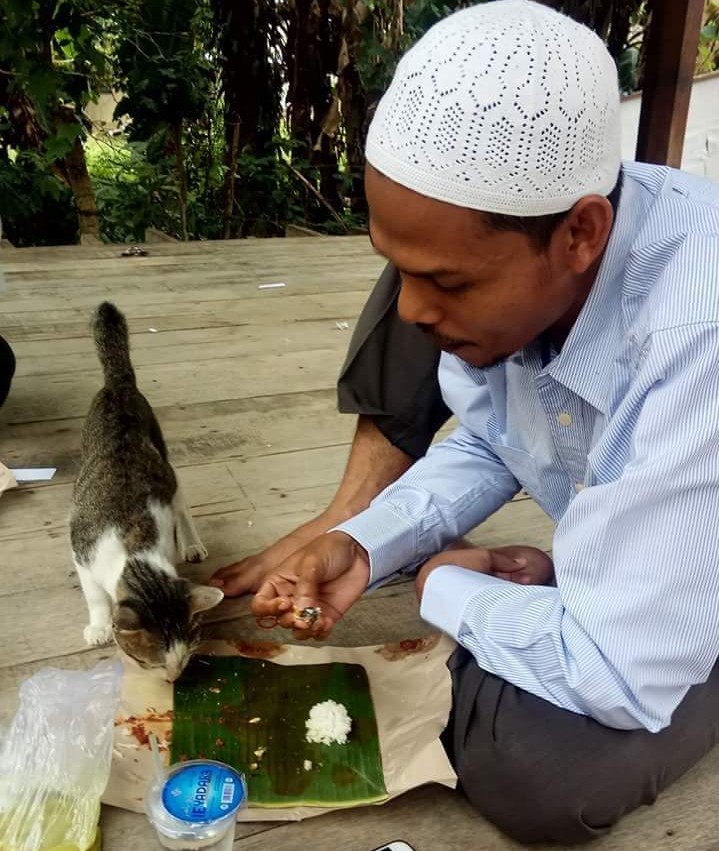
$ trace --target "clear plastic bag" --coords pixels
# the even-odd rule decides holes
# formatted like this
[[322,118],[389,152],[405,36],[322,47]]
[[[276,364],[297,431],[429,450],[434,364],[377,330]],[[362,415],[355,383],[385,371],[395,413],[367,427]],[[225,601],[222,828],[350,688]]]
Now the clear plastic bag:
[[112,749],[114,720],[119,702],[122,668],[119,662],[100,662],[92,671],[67,671],[50,668],[43,669],[22,684],[19,697],[19,707],[11,725],[0,742],[0,851],[48,851],[52,849],[87,851],[95,842],[100,809],[100,798],[108,781]]

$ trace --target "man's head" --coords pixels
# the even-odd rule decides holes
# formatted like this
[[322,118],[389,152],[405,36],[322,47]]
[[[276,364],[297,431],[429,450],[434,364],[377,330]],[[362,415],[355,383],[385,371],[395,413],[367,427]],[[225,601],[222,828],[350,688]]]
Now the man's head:
[[458,12],[436,25],[403,59],[371,125],[368,138],[366,184],[374,246],[400,269],[403,283],[399,306],[401,316],[432,333],[441,346],[482,367],[508,356],[550,328],[559,340],[569,330],[591,287],[613,223],[613,205],[606,199],[617,182],[620,168],[618,94],[615,66],[601,41],[587,28],[530,0],[497,0]]

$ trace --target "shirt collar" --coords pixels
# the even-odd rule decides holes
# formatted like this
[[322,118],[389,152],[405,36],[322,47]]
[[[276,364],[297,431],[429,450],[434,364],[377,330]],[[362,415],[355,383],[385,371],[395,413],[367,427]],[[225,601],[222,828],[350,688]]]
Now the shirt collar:
[[595,281],[588,297],[558,356],[549,365],[543,372],[579,396],[600,412],[607,414],[612,368],[624,334],[622,305],[624,269],[637,231],[644,219],[650,199],[639,183],[625,173],[615,222]]

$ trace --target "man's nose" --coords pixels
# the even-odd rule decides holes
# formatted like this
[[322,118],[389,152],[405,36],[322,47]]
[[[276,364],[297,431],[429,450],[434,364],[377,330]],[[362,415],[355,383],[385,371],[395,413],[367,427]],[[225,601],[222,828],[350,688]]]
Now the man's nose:
[[409,324],[418,324],[432,326],[438,324],[442,318],[443,313],[436,301],[436,293],[433,285],[429,280],[402,274],[401,279],[401,287],[398,302],[398,312],[402,320]]

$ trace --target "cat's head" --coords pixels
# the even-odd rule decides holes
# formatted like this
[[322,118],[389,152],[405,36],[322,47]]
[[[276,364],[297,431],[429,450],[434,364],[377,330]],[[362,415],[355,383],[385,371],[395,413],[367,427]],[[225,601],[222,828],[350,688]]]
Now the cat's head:
[[185,579],[159,572],[148,566],[146,570],[133,572],[142,574],[142,583],[123,582],[113,614],[113,632],[115,640],[121,650],[143,668],[161,670],[166,680],[172,683],[180,676],[198,645],[200,636],[199,614],[219,604],[224,596],[220,589],[194,584]]

